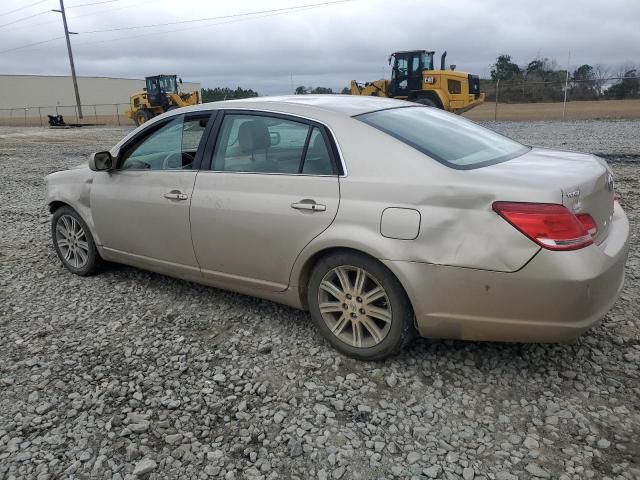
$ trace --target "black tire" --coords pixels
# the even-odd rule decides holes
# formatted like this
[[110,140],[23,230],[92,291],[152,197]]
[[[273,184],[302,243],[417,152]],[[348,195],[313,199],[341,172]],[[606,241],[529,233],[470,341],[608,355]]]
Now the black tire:
[[417,98],[414,102],[427,106],[437,108],[441,108],[436,102],[429,98],[424,97],[422,98]]
[[[361,360],[382,360],[401,351],[416,336],[413,308],[403,288],[395,276],[384,265],[368,256],[357,252],[343,251],[323,257],[314,267],[309,279],[308,290],[308,304],[312,318],[323,337],[336,349],[347,356]],[[356,338],[354,324],[359,322],[361,317],[367,317],[367,322],[378,321],[364,314],[365,310],[361,309],[362,315],[356,320],[343,320],[343,315],[358,315],[352,304],[342,303],[343,312],[337,310],[331,314],[337,320],[333,326],[343,338],[333,333],[328,323],[320,309],[321,296],[327,296],[325,288],[321,289],[321,285],[339,266],[350,271],[351,284],[357,283],[357,272],[359,268],[368,274],[371,287],[380,286],[386,294],[383,303],[388,304],[391,318],[390,322],[378,322],[387,330],[385,336],[377,343],[370,330],[362,324],[359,339],[363,339],[366,334],[372,338],[372,345],[355,346],[343,340],[351,331],[352,339]],[[349,321],[349,331],[346,327],[336,328],[342,321],[345,325]],[[337,296],[329,294],[337,301],[329,303],[341,304]],[[344,303],[354,301],[345,299]]]
[[136,112],[136,113],[134,117],[134,120],[137,126],[139,126],[143,124],[151,118],[153,117],[153,116],[149,110],[145,109],[141,109]]
[[[80,276],[87,276],[96,273],[102,265],[102,260],[97,250],[94,240],[88,227],[84,221],[76,211],[66,205],[57,209],[53,214],[51,227],[52,241],[56,252],[64,267],[71,272]],[[70,222],[69,217],[73,218],[82,230],[82,235],[78,235],[77,248],[81,248],[84,253],[85,249],[80,247],[81,242],[86,241],[86,260],[81,264],[74,264],[74,258],[83,259],[82,255],[67,255],[69,250],[63,251],[65,247],[59,240],[64,239],[67,245],[70,242],[64,238],[66,236],[62,232]]]

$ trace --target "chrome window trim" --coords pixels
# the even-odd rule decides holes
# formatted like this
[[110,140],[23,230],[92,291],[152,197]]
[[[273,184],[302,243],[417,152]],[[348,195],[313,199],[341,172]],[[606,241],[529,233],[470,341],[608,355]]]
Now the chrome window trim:
[[234,107],[214,109],[213,110],[225,112],[227,110],[243,110],[249,112],[255,112],[269,114],[269,113],[292,117],[319,124],[326,128],[330,134],[338,152],[338,156],[343,170],[343,175],[325,175],[283,173],[257,172],[236,172],[224,170],[215,170],[211,169],[205,170],[199,170],[201,173],[205,171],[219,173],[245,173],[267,175],[281,175],[298,176],[333,177],[344,178],[348,176],[348,172],[342,151],[332,128],[324,122],[297,114],[275,110],[269,110],[258,108],[239,107],[233,106]]
[[344,175],[340,175],[334,174],[335,175],[317,174],[289,173],[275,172],[263,172],[241,171],[219,170],[212,170],[199,170],[198,173],[210,173],[223,174],[264,175],[292,176],[313,177],[340,178],[344,178]]

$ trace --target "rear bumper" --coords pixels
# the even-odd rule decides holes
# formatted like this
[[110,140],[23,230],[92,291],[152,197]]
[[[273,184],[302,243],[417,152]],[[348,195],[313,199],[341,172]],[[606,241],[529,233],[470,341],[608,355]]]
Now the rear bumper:
[[517,272],[507,273],[460,268],[412,262],[385,261],[386,265],[394,272],[405,287],[414,307],[419,334],[426,337],[474,340],[529,342],[559,342],[571,340],[598,323],[617,300],[624,282],[624,268],[628,253],[629,222],[617,202],[607,238],[600,244],[569,252],[557,252],[541,249],[530,262]]

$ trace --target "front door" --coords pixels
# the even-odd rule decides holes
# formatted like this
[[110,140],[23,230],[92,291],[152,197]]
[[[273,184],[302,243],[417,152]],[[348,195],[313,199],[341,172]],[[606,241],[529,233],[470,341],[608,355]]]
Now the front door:
[[408,59],[406,55],[396,54],[392,74],[392,96],[407,96],[409,91],[408,78]]
[[117,167],[114,171],[95,173],[91,191],[91,208],[96,230],[101,243],[106,252],[119,258],[128,257],[133,263],[164,266],[168,269],[179,267],[198,271],[190,235],[189,208],[197,171],[198,155],[201,155],[200,146],[210,113],[185,116],[181,115],[173,117],[162,123],[150,126],[126,145],[118,154]]
[[204,276],[213,283],[241,288],[253,288],[275,291],[286,290],[295,259],[307,244],[331,224],[337,212],[339,200],[339,178],[340,167],[336,162],[337,156],[324,126],[291,117],[255,113],[227,112],[222,120],[215,143],[215,149],[211,147],[211,167],[209,171],[201,171],[196,180],[191,209],[191,224],[194,249]]
[[421,57],[421,53],[418,52],[411,54],[408,58],[409,75],[408,80],[408,89],[410,92],[420,90],[422,87],[422,72]]

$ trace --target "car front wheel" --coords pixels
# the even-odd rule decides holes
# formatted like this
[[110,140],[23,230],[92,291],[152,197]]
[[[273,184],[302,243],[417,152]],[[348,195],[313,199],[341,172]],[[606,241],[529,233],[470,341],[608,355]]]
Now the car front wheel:
[[415,335],[413,311],[405,292],[396,278],[384,265],[365,255],[354,252],[341,252],[324,258],[317,263],[310,277],[308,292],[308,303],[312,317],[321,333],[337,350],[351,357],[364,360],[381,360],[400,351]]
[[90,232],[86,224],[78,214],[71,207],[60,207],[54,214],[52,220],[52,238],[55,250],[65,268],[77,275],[86,276],[95,272],[100,265],[101,260]]

